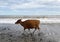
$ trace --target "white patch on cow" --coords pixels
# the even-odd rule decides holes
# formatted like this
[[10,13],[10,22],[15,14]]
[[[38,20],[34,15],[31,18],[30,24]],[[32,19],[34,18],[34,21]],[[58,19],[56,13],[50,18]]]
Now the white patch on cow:
[[40,20],[38,19],[33,18],[35,19],[33,19],[30,18],[26,19],[22,19],[21,21],[23,22],[27,20]]
[[22,19],[21,21],[23,22],[29,19]]

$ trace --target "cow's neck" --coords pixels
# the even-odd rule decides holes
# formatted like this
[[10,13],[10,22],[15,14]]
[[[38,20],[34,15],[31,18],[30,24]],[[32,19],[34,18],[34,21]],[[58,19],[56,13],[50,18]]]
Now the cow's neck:
[[23,22],[21,21],[20,22],[20,23],[23,27]]

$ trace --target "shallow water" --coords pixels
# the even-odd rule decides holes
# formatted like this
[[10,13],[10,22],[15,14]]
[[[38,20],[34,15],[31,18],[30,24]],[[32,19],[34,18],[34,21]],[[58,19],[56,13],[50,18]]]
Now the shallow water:
[[58,23],[49,23],[51,24],[47,23],[46,24],[44,23],[40,25],[41,30],[40,31],[36,30],[34,34],[32,33],[34,30],[35,29],[31,30],[31,33],[27,30],[24,31],[22,26],[21,25],[11,24],[0,24],[0,42],[60,42],[60,32],[59,34],[60,30],[60,24]]

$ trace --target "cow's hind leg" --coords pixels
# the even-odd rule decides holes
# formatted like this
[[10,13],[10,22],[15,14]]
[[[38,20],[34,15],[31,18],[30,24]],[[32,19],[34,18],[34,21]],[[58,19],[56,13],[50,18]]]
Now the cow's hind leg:
[[38,26],[38,34],[40,34],[40,28]]
[[28,29],[29,33],[31,33],[30,29]]
[[39,32],[40,30],[40,28],[38,27]]
[[34,29],[33,34],[35,33],[36,29],[35,27],[35,31]]

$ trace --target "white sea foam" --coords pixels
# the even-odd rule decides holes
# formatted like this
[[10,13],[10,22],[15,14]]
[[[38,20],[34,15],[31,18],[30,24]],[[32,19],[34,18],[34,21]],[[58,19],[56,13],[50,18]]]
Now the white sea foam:
[[[33,18],[39,20],[40,20],[41,23],[60,23],[60,19],[58,18],[39,18],[41,19]],[[18,19],[17,18],[11,19],[13,18],[9,19],[11,18],[3,18],[5,19],[0,19],[0,23],[10,23],[14,24]],[[22,21],[24,21],[32,18],[25,18],[27,19],[22,19]]]

